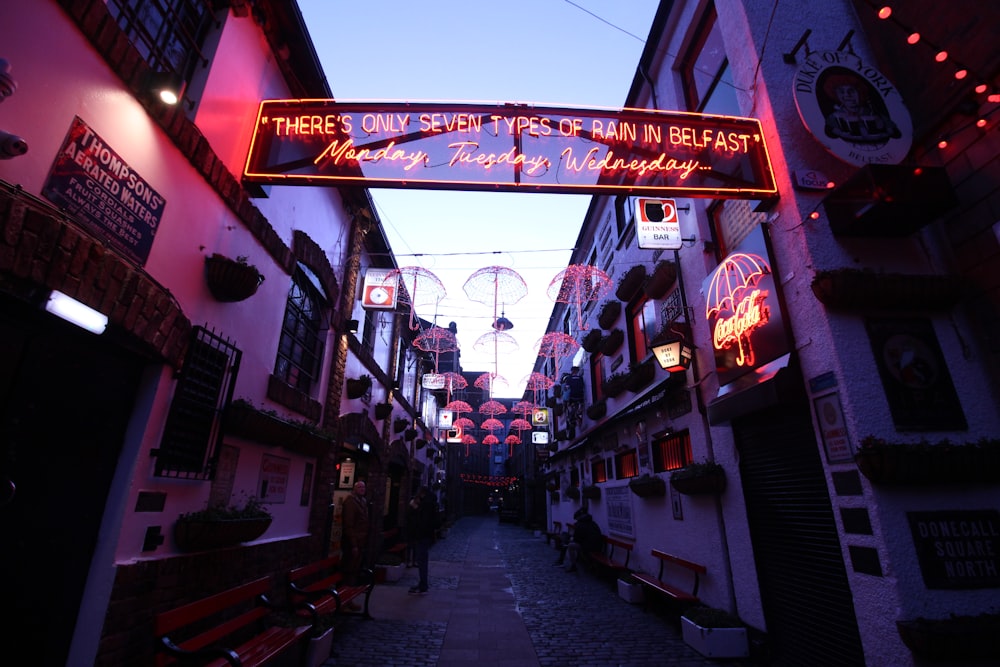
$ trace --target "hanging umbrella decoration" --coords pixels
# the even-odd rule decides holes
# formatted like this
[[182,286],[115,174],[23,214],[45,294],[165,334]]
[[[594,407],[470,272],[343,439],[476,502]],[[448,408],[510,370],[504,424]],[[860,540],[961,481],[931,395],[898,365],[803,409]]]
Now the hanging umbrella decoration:
[[480,269],[471,274],[463,285],[463,290],[471,300],[493,306],[493,334],[504,334],[504,338],[495,335],[492,339],[494,355],[494,370],[499,373],[498,361],[501,348],[508,340],[513,342],[516,350],[516,340],[505,331],[513,326],[505,317],[497,317],[498,306],[518,303],[527,293],[527,286],[523,278],[515,271],[507,267],[497,266],[488,266]]
[[484,391],[488,397],[492,397],[494,387],[499,386],[505,387],[509,385],[505,378],[494,373],[487,372],[478,376],[474,382],[474,386]]
[[570,265],[558,273],[551,281],[546,292],[548,297],[555,303],[564,303],[575,306],[577,312],[578,328],[584,330],[590,328],[583,317],[583,311],[589,302],[598,300],[610,292],[612,284],[611,278],[602,270],[590,265]]
[[[503,404],[495,400],[488,400],[480,405],[478,409],[478,413],[494,418],[498,415],[505,414],[508,410]],[[496,439],[495,444],[499,443],[499,439],[491,434],[487,438],[492,437]],[[483,441],[486,445],[486,437]],[[500,426],[502,429],[502,421]]]
[[540,403],[539,399],[541,392],[546,391],[555,384],[554,380],[543,374],[538,372],[531,372],[524,381],[526,389],[533,391],[534,404],[525,401],[519,402],[527,404],[524,410],[525,415],[530,414]]
[[490,417],[482,422],[480,428],[491,432],[503,429],[505,425],[502,421],[494,417]]
[[522,444],[522,440],[518,435],[510,434],[505,438],[504,443],[509,445],[508,454],[508,458],[513,457],[513,446],[516,445]]
[[[718,351],[735,346],[737,355],[735,362],[739,366],[752,366],[756,358],[750,339],[751,332],[769,321],[769,310],[763,303],[768,294],[757,287],[763,277],[771,273],[770,267],[764,258],[754,254],[736,253],[729,256],[719,265],[710,279],[706,293],[706,319],[728,313],[731,319],[739,315],[743,321],[740,327],[726,327],[722,336],[718,332],[724,318],[718,317],[713,334]],[[751,312],[756,316],[750,317]]]
[[441,327],[433,326],[417,335],[412,344],[416,348],[426,352],[433,352],[435,356],[435,374],[437,371],[440,352],[451,352],[459,349],[457,338],[451,330]]
[[470,453],[470,446],[478,443],[476,438],[470,434],[464,433],[462,437],[462,442],[460,443],[465,445],[465,456],[468,457]]
[[453,420],[453,426],[457,428],[461,428],[464,432],[476,428],[475,422],[471,419],[467,417],[460,417],[457,419]]
[[442,409],[448,411],[459,413],[472,412],[473,410],[472,406],[467,402],[460,400],[452,400],[445,405]]
[[[519,415],[526,420],[528,416],[532,414],[535,408],[539,406],[529,401],[520,400],[513,404],[510,411],[515,414]],[[546,376],[539,376],[544,378]]]
[[[499,370],[498,363],[499,355],[513,353],[519,349],[519,345],[514,337],[505,331],[499,330],[492,330],[481,335],[475,342],[473,346],[475,350],[479,351],[485,349],[493,350],[494,356],[494,377],[498,377]],[[492,388],[487,394],[492,398]],[[503,385],[507,386],[506,380],[503,380]]]
[[553,378],[551,378],[554,383],[560,372],[560,360],[570,357],[576,352],[580,344],[574,337],[562,332],[548,332],[539,341],[537,345],[540,357],[553,359]]
[[[508,435],[506,440],[510,446],[509,449],[509,456],[513,456],[513,444],[521,444],[522,440],[521,435],[522,431],[529,431],[533,429],[532,424],[525,418],[518,418],[511,421],[509,428],[512,430],[517,431],[517,435]],[[512,437],[517,441],[510,441]]]
[[407,266],[388,271],[382,283],[386,285],[400,285],[400,297],[402,302],[409,305],[409,328],[415,331],[419,329],[419,324],[416,319],[416,306],[429,305],[436,306],[446,295],[446,289],[440,279],[432,272],[422,267],[416,266]]
[[[450,403],[452,392],[456,390],[461,390],[468,387],[468,382],[462,374],[450,371],[441,374],[443,377],[447,400]],[[469,411],[471,411],[471,405]]]

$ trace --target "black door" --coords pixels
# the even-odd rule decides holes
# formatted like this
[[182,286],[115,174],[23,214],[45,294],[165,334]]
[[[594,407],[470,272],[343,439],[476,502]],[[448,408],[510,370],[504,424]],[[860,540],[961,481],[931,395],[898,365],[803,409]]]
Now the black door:
[[142,363],[135,357],[112,347],[101,338],[18,303],[0,299],[0,482],[5,490],[16,489],[0,508],[0,546],[4,605],[9,611],[2,631],[12,633],[5,644],[16,643],[44,653],[32,664],[64,666],[113,475],[120,456],[126,423],[131,412]]
[[740,467],[762,599],[775,665],[794,667],[864,667],[864,657],[832,507],[807,406],[773,408],[732,421],[740,456]]

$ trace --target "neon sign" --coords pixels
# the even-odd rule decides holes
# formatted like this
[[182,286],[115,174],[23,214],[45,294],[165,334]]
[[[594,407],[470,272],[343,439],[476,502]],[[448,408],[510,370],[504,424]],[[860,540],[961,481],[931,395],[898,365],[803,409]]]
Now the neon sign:
[[606,110],[551,108],[518,105],[376,102],[341,103],[330,100],[266,100],[261,103],[244,173],[246,182],[294,185],[344,185],[537,192],[649,194],[671,196],[756,199],[775,195],[776,187],[760,123],[757,119],[632,109]]
[[726,384],[787,352],[789,345],[782,318],[763,228],[759,227],[749,234],[737,251],[730,254],[704,279],[703,288],[705,299],[705,316],[710,328],[720,385]]

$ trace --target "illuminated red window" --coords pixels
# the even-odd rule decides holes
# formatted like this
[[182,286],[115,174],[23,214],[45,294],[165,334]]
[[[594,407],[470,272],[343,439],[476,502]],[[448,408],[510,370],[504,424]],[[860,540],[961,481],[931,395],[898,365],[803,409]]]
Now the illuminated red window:
[[598,459],[591,460],[591,476],[594,483],[606,482],[608,479],[607,474],[606,461],[602,458]]
[[653,446],[653,461],[655,473],[679,469],[689,464],[692,460],[691,445],[689,432],[685,431],[654,441]]
[[617,475],[617,479],[627,479],[637,477],[639,473],[638,468],[637,454],[635,449],[615,456],[615,463]]

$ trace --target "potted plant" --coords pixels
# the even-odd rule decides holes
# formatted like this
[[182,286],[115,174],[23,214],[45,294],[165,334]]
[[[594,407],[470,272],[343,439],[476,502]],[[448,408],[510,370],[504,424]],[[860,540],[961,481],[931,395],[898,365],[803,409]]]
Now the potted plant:
[[640,477],[632,478],[628,483],[629,489],[636,495],[642,498],[653,497],[661,497],[666,495],[666,484],[662,478],[646,473]]
[[581,496],[581,492],[578,486],[569,486],[565,491],[564,496],[572,500],[579,500]]
[[749,655],[749,648],[746,627],[739,618],[723,610],[704,606],[695,606],[684,611],[681,617],[683,639],[690,646],[706,657],[719,658],[745,657]]
[[582,487],[581,492],[582,497],[591,500],[599,500],[601,493],[601,488],[595,485],[586,485]]
[[615,323],[621,311],[621,301],[611,299],[604,303],[598,315],[598,323],[602,329],[610,330]]
[[392,413],[392,405],[386,401],[375,405],[374,410],[375,418],[379,420],[387,419]]
[[583,338],[581,341],[581,347],[589,353],[594,353],[599,348],[602,338],[602,331],[599,329],[591,329]]
[[641,287],[647,276],[646,267],[642,264],[638,264],[631,267],[621,278],[616,289],[616,296],[620,301],[627,302],[631,300]]
[[642,584],[631,573],[627,573],[618,578],[617,583],[618,595],[627,602],[631,604],[642,604],[645,598]]
[[247,399],[236,399],[225,409],[223,425],[225,432],[259,442],[280,446],[286,449],[307,455],[318,457],[324,455],[335,438],[335,433],[322,428],[311,422],[286,419],[273,410],[258,409]]
[[372,384],[372,379],[368,374],[363,374],[356,378],[348,378],[346,381],[346,391],[348,398],[353,399],[361,398],[371,390]]
[[601,353],[606,356],[610,356],[616,352],[621,346],[624,341],[624,331],[620,328],[615,328],[608,333],[602,340],[600,346]]
[[393,420],[393,432],[398,434],[405,431],[409,425],[409,420],[400,417]]
[[652,382],[655,377],[656,369],[652,358],[646,361],[631,365],[627,377],[626,385],[627,389],[635,393],[639,392],[646,386]]
[[691,463],[681,469],[673,471],[670,478],[671,486],[681,493],[687,495],[710,494],[721,494],[726,488],[726,479],[723,467],[715,462],[703,462],[701,463]]
[[611,374],[604,382],[602,386],[604,392],[607,396],[616,397],[623,393],[627,389],[628,375],[624,372],[617,372]]
[[249,496],[242,506],[232,505],[214,505],[198,511],[181,514],[174,525],[174,537],[177,547],[183,551],[199,551],[231,546],[256,539],[264,533],[272,522],[272,516],[265,505],[255,496]]
[[217,253],[205,257],[205,271],[206,283],[210,292],[216,300],[223,302],[235,302],[243,300],[255,294],[260,285],[264,280],[264,275],[253,265],[249,264],[247,256],[238,256],[235,260]]
[[589,419],[593,421],[597,421],[602,418],[607,414],[607,403],[605,399],[600,399],[586,408],[586,413]]
[[676,265],[673,261],[665,260],[661,260],[657,264],[644,285],[644,291],[647,297],[651,299],[659,299],[663,297],[676,281],[677,275],[677,270]]

